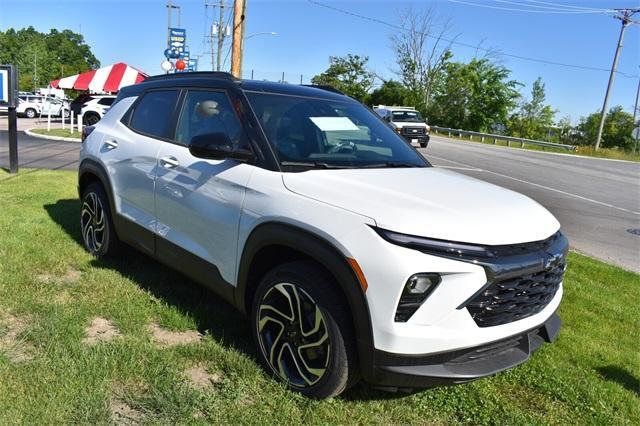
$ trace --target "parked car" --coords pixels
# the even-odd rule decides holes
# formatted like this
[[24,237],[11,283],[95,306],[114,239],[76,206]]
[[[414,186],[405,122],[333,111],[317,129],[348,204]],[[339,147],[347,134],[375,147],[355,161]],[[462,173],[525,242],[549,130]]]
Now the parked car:
[[56,98],[42,96],[40,95],[18,95],[19,103],[16,109],[18,115],[27,117],[28,118],[34,118],[40,115],[47,115],[51,109],[51,115],[55,117],[67,116],[69,111],[69,105],[67,101]]
[[70,108],[76,116],[83,114],[83,123],[86,125],[95,125],[104,115],[116,98],[114,95],[97,95],[81,94],[72,101],[70,105]]
[[422,117],[419,111],[412,107],[400,106],[390,106],[380,105],[374,108],[374,111],[380,115],[383,119],[389,123],[392,128],[406,140],[412,143],[417,143],[421,148],[426,148],[430,139],[430,128],[426,122]]
[[518,193],[441,168],[435,168],[376,114],[351,98],[322,88],[235,79],[227,73],[187,73],[157,76],[123,89],[107,114],[94,126],[85,127],[81,146],[78,187],[81,199],[80,225],[84,247],[96,257],[116,256],[124,243],[132,246],[203,284],[247,314],[258,357],[266,370],[292,389],[310,397],[324,398],[339,394],[360,379],[389,391],[467,382],[519,365],[545,342],[553,341],[561,327],[556,311],[560,303],[568,243],[556,219],[538,203]]

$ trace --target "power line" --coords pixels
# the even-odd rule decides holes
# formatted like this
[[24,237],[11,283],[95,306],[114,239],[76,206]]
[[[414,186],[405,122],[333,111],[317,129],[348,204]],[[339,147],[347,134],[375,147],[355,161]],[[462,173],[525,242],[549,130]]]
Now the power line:
[[[507,53],[465,43],[450,39],[439,37],[440,40],[451,44],[473,49],[484,52],[494,54],[498,53],[499,55],[522,60],[544,64],[591,71],[610,72],[610,69],[590,66],[565,63],[520,55]],[[359,14],[314,0],[307,0],[309,3],[347,15],[372,22],[402,31],[406,31],[406,29],[399,25],[391,23],[375,18]],[[621,71],[616,71],[616,73],[627,78],[639,78],[640,76],[628,74]],[[430,38],[436,39],[437,38],[429,33],[418,33]]]
[[586,8],[568,7],[564,5],[549,3],[548,4],[537,2],[538,1],[523,3],[522,1],[500,0],[493,0],[494,2],[515,5],[528,8],[534,8],[546,10],[565,11],[572,11],[578,13],[588,13],[611,12],[611,9]]
[[529,3],[532,3],[544,5],[555,6],[569,9],[588,10],[611,10],[609,9],[602,9],[583,6],[579,6],[567,5],[555,3],[536,0],[522,0]]
[[[452,3],[457,3],[459,4],[477,7],[486,8],[497,10],[512,11],[530,13],[559,14],[567,14],[571,15],[582,14],[606,13],[609,11],[603,10],[596,10],[592,11],[586,10],[541,10],[529,9],[515,8],[500,6],[494,6],[486,4],[476,3],[471,2],[462,0],[446,0]],[[501,1],[503,3],[513,3],[515,2]],[[518,4],[522,6],[526,7],[528,5]]]

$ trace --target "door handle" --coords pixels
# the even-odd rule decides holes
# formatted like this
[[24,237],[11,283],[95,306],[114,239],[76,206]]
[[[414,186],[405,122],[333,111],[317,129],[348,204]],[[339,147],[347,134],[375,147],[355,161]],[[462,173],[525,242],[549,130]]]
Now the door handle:
[[118,143],[116,140],[112,139],[106,139],[104,142],[104,143],[108,149],[114,149],[118,147]]
[[160,160],[161,165],[166,168],[173,168],[179,166],[179,162],[175,157],[171,156],[165,156],[167,157],[162,157]]

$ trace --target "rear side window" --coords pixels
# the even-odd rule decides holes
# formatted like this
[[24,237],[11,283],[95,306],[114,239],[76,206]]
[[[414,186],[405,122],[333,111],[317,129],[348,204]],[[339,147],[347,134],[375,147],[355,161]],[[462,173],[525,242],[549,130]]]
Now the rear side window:
[[172,122],[172,117],[178,98],[179,92],[176,90],[149,91],[136,105],[130,123],[130,127],[136,131],[142,133],[155,137],[167,139],[171,138]]
[[115,98],[103,98],[98,101],[98,104],[103,105],[110,106],[114,102]]

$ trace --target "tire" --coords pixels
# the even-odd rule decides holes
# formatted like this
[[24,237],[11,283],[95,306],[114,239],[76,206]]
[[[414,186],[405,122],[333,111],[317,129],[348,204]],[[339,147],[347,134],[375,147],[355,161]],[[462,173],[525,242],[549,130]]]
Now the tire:
[[84,117],[84,121],[83,119],[85,125],[90,126],[97,124],[100,120],[100,116],[99,115],[94,113],[91,113]]
[[266,274],[261,281],[254,296],[251,312],[252,332],[259,358],[266,371],[285,383],[293,390],[315,399],[324,399],[339,395],[358,380],[358,366],[355,336],[353,330],[349,308],[333,277],[311,261],[296,261],[278,266]]
[[25,115],[26,117],[31,119],[36,117],[37,116],[37,112],[35,109],[31,108],[27,108],[25,111]]
[[420,145],[421,148],[427,148],[428,144],[427,142],[421,142]]
[[82,239],[85,249],[97,258],[110,257],[116,256],[120,250],[121,244],[115,232],[107,196],[101,184],[97,182],[88,185],[83,192],[81,200],[80,222]]

